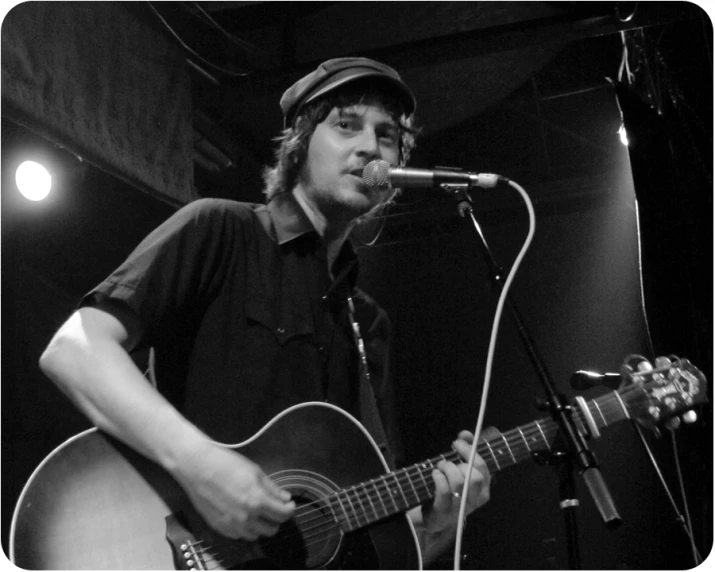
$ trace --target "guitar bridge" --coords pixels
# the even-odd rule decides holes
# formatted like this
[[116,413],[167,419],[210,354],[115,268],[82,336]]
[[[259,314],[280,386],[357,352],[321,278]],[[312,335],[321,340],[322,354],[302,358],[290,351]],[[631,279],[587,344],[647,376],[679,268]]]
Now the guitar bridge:
[[165,518],[166,524],[166,537],[172,549],[173,554],[176,567],[180,570],[207,570],[206,552],[203,546],[203,541],[197,540],[193,534],[186,527],[180,520],[180,513],[172,513]]

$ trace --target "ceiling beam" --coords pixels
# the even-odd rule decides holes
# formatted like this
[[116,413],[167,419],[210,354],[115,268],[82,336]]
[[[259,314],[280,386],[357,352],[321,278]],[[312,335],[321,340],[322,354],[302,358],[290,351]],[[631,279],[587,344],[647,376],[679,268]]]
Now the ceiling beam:
[[[371,50],[361,50],[360,55],[382,61],[404,71],[416,67],[421,67],[534,46],[568,42],[676,22],[702,18],[702,10],[694,4],[682,2],[640,2],[638,10],[627,22],[619,20],[615,12],[616,3],[605,3],[597,2],[593,11],[569,10],[558,16],[535,19],[468,31],[415,41],[411,41]],[[291,65],[252,74],[252,82],[255,87],[262,84],[267,87],[284,86],[288,77],[315,69],[322,61],[291,62]],[[295,19],[295,26],[300,27],[300,19]],[[334,54],[337,56],[355,54]]]

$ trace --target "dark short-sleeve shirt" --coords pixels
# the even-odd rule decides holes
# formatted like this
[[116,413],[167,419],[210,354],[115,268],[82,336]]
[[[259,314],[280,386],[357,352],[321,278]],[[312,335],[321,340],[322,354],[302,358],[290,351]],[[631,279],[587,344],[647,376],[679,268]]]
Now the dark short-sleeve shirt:
[[143,240],[123,264],[84,298],[81,305],[94,305],[119,317],[129,334],[131,349],[154,348],[156,359],[155,371],[159,390],[191,421],[216,441],[234,443],[247,439],[283,409],[305,401],[326,401],[362,418],[358,357],[347,310],[347,293],[352,293],[367,353],[372,385],[392,450],[398,449],[388,374],[390,324],[385,313],[372,299],[355,287],[357,260],[350,243],[345,244],[329,274],[323,242],[291,194],[275,197],[267,206],[219,199],[202,199],[185,206]]

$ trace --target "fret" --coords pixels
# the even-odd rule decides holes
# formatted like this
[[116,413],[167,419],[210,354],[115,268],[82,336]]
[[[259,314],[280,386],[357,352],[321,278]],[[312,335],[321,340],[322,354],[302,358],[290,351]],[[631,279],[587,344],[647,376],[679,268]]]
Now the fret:
[[414,501],[415,503],[419,503],[421,501],[420,497],[415,488],[413,482],[412,477],[409,473],[409,469],[406,469],[402,471],[405,475],[412,491],[412,493],[414,496]]
[[576,396],[575,401],[581,414],[581,417],[585,423],[588,429],[586,435],[589,435],[593,438],[600,438],[600,433],[590,410],[586,402],[582,396]]
[[356,502],[359,503],[359,510],[356,515],[356,521],[360,527],[360,515],[366,520],[365,524],[369,524],[369,521],[367,517],[367,512],[364,505],[360,495],[356,487],[358,486],[353,486],[350,490],[354,493]]
[[418,465],[418,473],[421,479],[426,491],[430,491],[430,486],[426,480],[424,476],[424,474],[421,468],[429,469],[429,466],[425,463],[420,464],[422,465]]
[[339,494],[335,494],[325,498],[326,504],[331,514],[333,519],[336,524],[341,525],[341,520],[339,515],[335,508],[334,503],[334,498],[338,498],[338,504],[340,504],[339,498]]
[[517,462],[517,460],[512,451],[510,446],[503,433],[500,433],[501,436],[511,456],[514,463],[515,465]]
[[[583,422],[582,416],[582,412],[580,410],[576,410],[572,407],[570,407],[571,412],[572,410],[572,418],[577,425],[577,429],[581,435],[588,435],[591,433]],[[575,410],[575,416],[573,413]]]
[[377,497],[379,500],[385,513],[385,516],[389,514],[389,513],[386,506],[384,502],[381,494],[377,485],[377,481],[375,480],[371,480],[373,481],[370,481],[373,485],[377,494]]
[[363,483],[362,486],[365,497],[367,498],[371,508],[374,515],[374,520],[379,520],[379,516],[368,491],[367,488],[367,483]]
[[351,510],[352,515],[354,515],[354,519],[357,524],[357,527],[352,527],[356,529],[360,525],[358,516],[357,515],[357,511],[356,511],[351,499],[350,498],[350,490],[352,489],[345,489],[344,492],[349,505]]
[[518,430],[522,438],[526,445],[529,452],[532,453],[531,448],[521,428],[522,427],[517,427]]
[[625,405],[620,395],[617,391],[613,391],[613,393],[616,397],[624,413],[625,417],[625,419],[630,419],[630,415],[628,410]]
[[395,473],[391,473],[395,482],[396,487],[399,492],[401,495],[404,501],[404,508],[410,506],[404,494],[404,493]]
[[340,497],[341,494],[345,492],[346,491],[339,491],[335,496],[337,499],[343,514],[345,517],[345,522],[348,524],[347,528],[349,531],[352,527],[351,528],[350,518]]
[[484,442],[488,449],[496,466],[497,470],[501,470],[501,466],[497,460],[493,450],[489,441]]
[[396,512],[399,512],[399,508],[394,498],[391,493],[389,485],[387,482],[386,477],[389,475],[384,475],[381,477],[384,483],[385,483],[386,489],[393,504]]
[[595,405],[595,406],[599,414],[603,421],[604,426],[605,428],[608,424],[603,414],[599,404],[596,400],[594,400],[590,402]]
[[540,421],[535,421],[535,423],[541,434],[543,438],[545,444],[548,450],[551,451],[551,447],[549,442],[539,422]]

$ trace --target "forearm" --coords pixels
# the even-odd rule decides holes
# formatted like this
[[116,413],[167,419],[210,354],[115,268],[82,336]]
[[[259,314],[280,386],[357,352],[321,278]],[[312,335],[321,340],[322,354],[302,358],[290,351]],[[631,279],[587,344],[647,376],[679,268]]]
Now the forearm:
[[119,343],[110,336],[88,331],[92,327],[82,322],[82,316],[78,313],[71,317],[54,338],[40,360],[42,370],[77,406],[98,428],[114,436],[171,471],[175,469],[205,437],[187,421],[151,386]]

